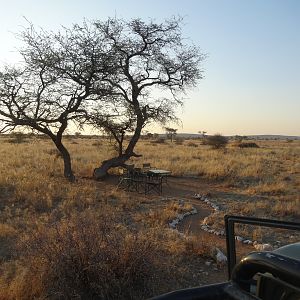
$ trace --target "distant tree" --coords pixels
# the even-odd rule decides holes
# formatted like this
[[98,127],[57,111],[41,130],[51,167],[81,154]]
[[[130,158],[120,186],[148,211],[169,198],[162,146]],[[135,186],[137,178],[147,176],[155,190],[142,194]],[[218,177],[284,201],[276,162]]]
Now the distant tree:
[[239,142],[239,143],[243,141],[243,136],[237,135],[235,135],[234,138],[235,141]]
[[174,137],[177,133],[177,129],[172,128],[168,127],[165,127],[167,138],[168,138],[172,141],[170,142],[173,142]]
[[205,131],[198,131],[198,133],[202,135],[202,138],[205,138],[207,132]]
[[154,135],[153,133],[149,132],[146,134],[147,138],[148,139],[152,139]]
[[228,142],[228,139],[224,136],[220,134],[216,134],[214,135],[213,135],[206,137],[205,141],[206,145],[210,145],[212,148],[216,149],[225,148]]
[[75,132],[74,134],[75,138],[79,138],[81,136],[81,132]]
[[244,136],[239,135],[235,135],[234,138],[234,140],[238,142],[243,142],[241,141],[246,140],[249,138],[247,136],[243,135]]
[[153,139],[158,139],[159,138],[159,134],[157,133],[153,133]]

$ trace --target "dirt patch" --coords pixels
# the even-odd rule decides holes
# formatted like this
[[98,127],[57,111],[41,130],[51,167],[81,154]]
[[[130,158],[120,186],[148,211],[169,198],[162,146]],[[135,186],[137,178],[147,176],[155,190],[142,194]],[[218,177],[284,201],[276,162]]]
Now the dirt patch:
[[[234,207],[237,215],[239,215],[238,207],[247,205],[247,203],[253,203],[256,201],[272,201],[264,197],[247,195],[237,188],[227,187],[223,184],[219,182],[209,182],[200,178],[170,177],[164,186],[162,195],[152,194],[146,195],[142,193],[132,192],[126,192],[129,196],[138,200],[140,205],[135,209],[146,212],[150,211],[158,211],[162,210],[172,201],[182,201],[191,205],[197,209],[197,214],[191,215],[184,218],[177,226],[177,230],[199,242],[200,247],[206,244],[220,248],[226,255],[226,240],[224,236],[217,236],[206,232],[201,229],[201,224],[204,218],[214,215],[214,211],[210,205],[198,199],[194,198],[195,194],[208,195],[212,201],[220,207],[220,211],[215,220],[215,228],[222,229],[224,228],[223,216],[225,211],[230,210]],[[227,281],[227,270],[226,266],[217,266],[216,262],[210,257],[186,257],[184,264],[189,275],[185,274],[182,278],[183,281],[190,282],[189,286],[194,286],[211,283]],[[237,261],[250,252],[256,250],[250,245],[246,245],[236,241],[237,255]],[[109,184],[111,188],[116,189],[118,178],[117,176],[112,176],[104,183],[99,183],[99,185],[105,184]],[[257,216],[264,217],[264,212],[260,211]]]

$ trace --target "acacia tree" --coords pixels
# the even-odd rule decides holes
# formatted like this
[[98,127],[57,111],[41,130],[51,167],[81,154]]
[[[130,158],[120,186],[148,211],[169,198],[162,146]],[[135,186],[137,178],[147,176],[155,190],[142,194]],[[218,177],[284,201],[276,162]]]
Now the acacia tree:
[[206,133],[208,132],[205,131],[198,131],[198,133],[202,135],[202,138],[205,138],[206,137]]
[[103,49],[98,36],[85,24],[80,27],[76,25],[72,29],[56,34],[43,31],[38,32],[31,26],[20,34],[26,46],[21,50],[23,61],[20,68],[6,67],[0,74],[0,120],[2,124],[2,131],[15,129],[20,126],[29,128],[46,135],[51,139],[61,154],[64,162],[64,176],[70,181],[74,181],[75,177],[72,168],[70,154],[62,141],[64,132],[71,121],[79,121],[86,116],[86,107],[90,100],[98,99],[102,89],[99,87],[100,77],[105,75],[110,61],[105,55],[107,49]]
[[175,112],[176,107],[183,104],[181,97],[188,87],[193,87],[202,76],[199,64],[204,58],[197,47],[185,45],[181,32],[181,19],[168,20],[160,24],[153,22],[145,23],[139,19],[135,19],[128,22],[122,20],[110,19],[106,22],[97,21],[94,24],[104,39],[104,43],[110,46],[111,53],[114,58],[115,73],[103,79],[111,91],[110,98],[119,103],[134,117],[134,128],[133,133],[126,148],[116,157],[111,158],[102,162],[100,167],[94,170],[94,178],[99,179],[105,176],[110,168],[122,165],[131,157],[140,157],[134,150],[142,131],[146,124],[153,122],[164,124],[169,121],[176,119]]
[[170,138],[171,142],[173,142],[173,139],[174,137],[177,133],[177,129],[176,129],[169,127],[165,127],[167,137]]

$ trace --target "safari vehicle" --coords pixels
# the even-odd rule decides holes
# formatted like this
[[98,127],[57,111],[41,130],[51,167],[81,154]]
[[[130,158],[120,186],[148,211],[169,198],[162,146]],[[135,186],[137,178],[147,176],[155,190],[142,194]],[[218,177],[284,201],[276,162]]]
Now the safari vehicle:
[[262,252],[252,252],[245,257],[236,265],[236,254],[234,228],[235,223],[264,226],[300,231],[300,223],[279,221],[247,217],[229,216],[225,216],[226,237],[228,261],[228,269],[229,281],[222,283],[209,285],[201,287],[174,291],[151,299],[154,300],[232,300],[252,300],[256,299],[267,300],[300,300],[300,243],[290,244],[272,251]]

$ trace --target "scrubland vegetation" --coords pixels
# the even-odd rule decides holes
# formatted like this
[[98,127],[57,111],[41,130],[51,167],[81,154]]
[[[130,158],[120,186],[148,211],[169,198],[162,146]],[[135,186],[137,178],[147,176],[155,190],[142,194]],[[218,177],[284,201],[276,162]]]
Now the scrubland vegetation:
[[[196,276],[193,283],[191,276],[203,258],[210,256],[209,239],[201,242],[191,239],[183,239],[168,227],[168,223],[178,212],[191,209],[188,205],[181,207],[171,199],[162,200],[160,196],[147,197],[118,190],[106,181],[97,182],[92,179],[93,168],[97,163],[114,155],[114,149],[106,138],[69,138],[64,141],[70,150],[77,182],[70,183],[62,176],[63,161],[49,140],[33,137],[16,142],[14,137],[2,136],[0,140],[0,238],[1,242],[0,257],[0,299],[67,299],[72,298],[139,299],[148,297],[177,288],[181,288],[200,283],[202,278]],[[259,148],[238,148],[231,141],[226,149],[214,150],[197,140],[183,141],[179,144],[168,142],[154,143],[150,140],[140,140],[136,149],[144,157],[131,159],[133,164],[140,165],[146,161],[159,168],[171,170],[173,176],[199,177],[204,182],[217,184],[226,192],[234,190],[247,201],[231,196],[220,200],[225,211],[213,217],[216,224],[221,223],[224,212],[299,221],[300,201],[299,195],[300,177],[300,142],[272,141],[258,141]],[[116,168],[111,173],[118,173]]]
[[[35,28],[32,23],[17,35],[24,45],[19,50],[22,60],[16,65],[0,67],[0,133],[12,133],[0,137],[0,299],[142,299],[172,290],[208,283],[207,275],[199,271],[205,264],[205,259],[211,258],[213,246],[223,247],[224,239],[218,237],[194,238],[170,229],[168,223],[182,213],[189,211],[194,207],[178,198],[125,192],[117,189],[118,167],[132,163],[141,168],[143,161],[162,169],[171,170],[174,177],[186,178],[186,189],[190,188],[188,178],[197,178],[197,193],[201,193],[201,182],[204,184],[223,210],[208,217],[214,226],[221,226],[224,214],[229,213],[299,220],[300,142],[266,141],[230,142],[222,135],[208,136],[202,131],[202,139],[186,140],[176,137],[177,129],[166,127],[168,141],[158,137],[151,140],[149,135],[142,136],[142,129],[151,125],[167,126],[177,122],[176,110],[184,103],[185,93],[194,88],[203,77],[202,63],[207,55],[182,35],[182,18],[169,18],[162,23],[146,22],[139,19],[125,20],[114,18],[84,22],[55,32]],[[81,136],[80,132],[71,137],[67,135],[71,125],[81,130],[94,128],[110,138]],[[214,264],[213,282],[217,280],[218,264]],[[253,238],[261,236],[261,232],[256,231]],[[23,132],[35,132],[25,136]]]

